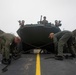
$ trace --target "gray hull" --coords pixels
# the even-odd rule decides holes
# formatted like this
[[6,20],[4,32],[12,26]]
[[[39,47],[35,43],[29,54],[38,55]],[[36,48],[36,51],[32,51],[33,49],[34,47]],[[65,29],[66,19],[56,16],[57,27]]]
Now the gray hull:
[[36,24],[32,25],[25,25],[24,27],[20,28],[19,28],[17,32],[20,37],[21,37],[23,45],[24,43],[26,47],[25,46],[26,49],[37,48],[45,48],[45,50],[47,46],[51,44],[51,41],[48,37],[51,32],[56,33],[60,31],[60,29],[59,28],[54,26],[48,26],[50,25],[46,26],[48,25],[45,26],[40,24]]

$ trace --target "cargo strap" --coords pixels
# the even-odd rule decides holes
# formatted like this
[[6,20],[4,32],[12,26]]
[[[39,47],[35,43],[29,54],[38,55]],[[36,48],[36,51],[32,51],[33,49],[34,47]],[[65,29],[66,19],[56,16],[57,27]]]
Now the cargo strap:
[[51,42],[49,43],[48,43],[44,45],[38,47],[34,45],[28,43],[24,43],[26,44],[33,47],[38,48],[40,48],[48,45],[52,43]]

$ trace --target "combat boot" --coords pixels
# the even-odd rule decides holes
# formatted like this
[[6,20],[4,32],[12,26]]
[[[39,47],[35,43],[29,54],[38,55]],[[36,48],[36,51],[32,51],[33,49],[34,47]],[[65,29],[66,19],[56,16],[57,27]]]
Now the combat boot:
[[19,54],[13,54],[12,58],[15,60],[19,59],[21,57],[21,53],[17,53]]
[[73,53],[70,57],[76,58],[76,55],[74,54]]
[[59,55],[55,56],[55,59],[58,60],[63,60],[63,56],[57,56]]
[[4,59],[6,58],[2,59],[1,63],[2,61],[2,64],[8,65],[11,64],[11,59]]

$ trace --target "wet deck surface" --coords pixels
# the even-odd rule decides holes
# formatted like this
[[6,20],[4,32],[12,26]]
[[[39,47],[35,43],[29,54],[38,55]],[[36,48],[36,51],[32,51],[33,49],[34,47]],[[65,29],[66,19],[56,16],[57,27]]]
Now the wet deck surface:
[[[53,58],[47,58],[51,56],[50,54],[41,54],[40,57],[41,66],[40,64],[41,71],[41,75],[76,75],[76,58],[72,59],[65,59],[62,61],[56,60]],[[36,58],[37,54],[23,54],[21,58],[17,60],[12,60],[12,62],[10,66],[8,67],[8,71],[4,72],[3,73],[1,69],[6,65],[0,64],[0,75],[36,75]]]
[[64,59],[63,61],[55,60],[54,58],[44,59],[44,57],[47,58],[45,57],[50,57],[50,55],[41,55],[41,75],[76,75],[76,58],[74,59]]
[[36,59],[36,55],[34,54],[35,55],[31,54],[33,55],[29,54],[25,54],[27,55],[22,55],[22,57],[20,59],[12,61],[11,65],[8,67],[8,71],[7,71],[3,73],[1,70],[2,69],[4,65],[0,65],[0,75],[35,75],[35,69]]

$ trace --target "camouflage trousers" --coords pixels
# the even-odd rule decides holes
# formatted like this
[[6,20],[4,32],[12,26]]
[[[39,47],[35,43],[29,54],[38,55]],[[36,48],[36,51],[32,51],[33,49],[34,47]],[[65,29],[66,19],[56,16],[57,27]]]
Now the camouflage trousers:
[[68,41],[67,43],[67,41],[68,39],[61,38],[61,39],[58,40],[60,41],[55,40],[54,42],[55,46],[55,50],[56,50],[58,54],[56,55],[63,56],[63,48],[65,44],[67,44],[69,52],[72,54],[75,54],[76,55],[75,49],[74,48],[72,44],[71,46],[71,42]]
[[6,42],[3,38],[1,42],[2,48],[1,50],[2,54],[2,58],[9,59],[10,53],[10,41],[6,40]]
[[0,44],[0,55],[2,52],[1,41]]
[[5,42],[5,41],[0,38],[0,54],[2,54],[2,48]]

